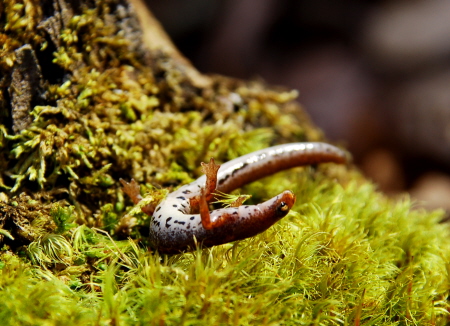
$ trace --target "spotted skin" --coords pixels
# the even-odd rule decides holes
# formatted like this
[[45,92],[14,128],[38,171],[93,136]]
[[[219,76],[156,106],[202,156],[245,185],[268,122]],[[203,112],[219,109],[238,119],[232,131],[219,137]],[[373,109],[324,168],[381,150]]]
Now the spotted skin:
[[[264,231],[280,219],[287,215],[295,202],[295,195],[290,191],[286,191],[258,205],[245,205],[214,210],[210,212],[200,209],[206,207],[206,198],[210,201],[212,197],[209,193],[205,196],[202,192],[206,185],[210,182],[204,174],[195,181],[181,187],[167,196],[154,210],[153,219],[150,225],[150,240],[160,253],[176,253],[195,248],[195,242],[200,243],[204,246],[214,246],[253,236]],[[331,162],[341,164],[347,163],[347,153],[336,147],[325,143],[313,142],[305,143],[291,143],[268,148],[248,154],[230,161],[220,166],[215,166],[216,180],[211,187],[217,191],[226,193],[261,178],[283,170],[298,166]],[[208,214],[210,224],[204,223]],[[214,160],[209,163],[213,169]],[[208,179],[213,179],[209,174]]]

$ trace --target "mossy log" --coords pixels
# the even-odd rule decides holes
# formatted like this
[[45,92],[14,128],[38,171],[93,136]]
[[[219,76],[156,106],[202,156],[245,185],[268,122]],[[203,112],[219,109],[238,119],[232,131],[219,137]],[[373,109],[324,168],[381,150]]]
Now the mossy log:
[[0,319],[15,324],[184,324],[252,324],[363,325],[421,324],[444,325],[448,323],[450,240],[448,225],[439,223],[443,213],[413,210],[407,196],[395,202],[382,195],[352,167],[321,166],[292,170],[250,185],[244,191],[252,194],[255,203],[285,189],[292,189],[300,200],[291,215],[264,233],[251,239],[174,256],[161,256],[146,245],[149,219],[123,195],[119,180],[133,178],[141,184],[146,203],[157,202],[169,191],[192,180],[200,174],[200,163],[212,157],[221,162],[281,142],[324,140],[321,131],[312,124],[296,101],[297,91],[269,86],[258,80],[246,81],[222,76],[201,74],[176,49],[159,24],[141,2],[133,0],[131,4],[123,0],[71,1],[5,0],[0,5],[0,241]]
[[[296,139],[318,139],[321,133],[306,123],[306,119],[294,100],[296,91],[272,90],[259,82],[246,82],[224,77],[202,75],[180,54],[148,10],[140,3],[136,1],[137,11],[126,1],[85,2],[73,1],[27,1],[23,2],[6,1],[2,9],[3,28],[1,38],[3,49],[0,65],[2,72],[0,100],[1,148],[1,165],[0,186],[5,190],[4,195],[9,197],[22,193],[32,194],[34,198],[45,196],[47,201],[64,201],[75,206],[79,222],[93,226],[102,226],[116,222],[125,203],[117,180],[123,178],[160,186],[178,185],[191,179],[200,162],[212,156],[222,160],[281,141]],[[116,221],[105,222],[101,217],[102,207],[115,202],[114,212]],[[141,29],[139,21],[144,22],[145,29]]]

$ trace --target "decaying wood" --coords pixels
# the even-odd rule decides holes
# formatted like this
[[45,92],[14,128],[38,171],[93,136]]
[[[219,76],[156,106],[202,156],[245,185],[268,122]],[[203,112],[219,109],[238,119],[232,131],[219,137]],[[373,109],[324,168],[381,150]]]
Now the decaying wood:
[[[36,33],[41,33],[48,43],[48,52],[43,52],[33,44],[26,44],[15,50],[15,60],[13,65],[4,71],[4,75],[0,81],[0,86],[9,93],[3,93],[0,99],[0,123],[9,126],[15,134],[28,127],[32,120],[30,113],[33,107],[37,105],[45,105],[45,85],[51,80],[57,80],[62,82],[69,79],[69,75],[80,69],[83,65],[82,60],[65,72],[58,67],[52,68],[52,51],[58,50],[61,45],[61,34],[69,25],[72,18],[87,8],[91,8],[97,4],[86,1],[64,0],[56,0],[52,1],[42,0],[38,17],[40,17],[36,27]],[[125,35],[130,53],[136,53],[141,62],[150,66],[155,64],[155,57],[164,57],[171,58],[172,64],[185,75],[187,82],[198,88],[206,87],[211,85],[211,79],[199,73],[185,57],[179,52],[161,26],[142,1],[138,0],[132,0],[130,4],[127,0],[119,0],[111,9],[107,16],[108,23],[113,23]]]
[[183,56],[175,46],[158,21],[146,6],[142,0],[129,0],[134,7],[143,31],[143,41],[150,51],[160,51],[173,58],[178,62],[178,68],[184,71],[194,86],[202,88],[203,87],[207,87],[211,85],[212,81],[208,76],[203,75],[192,65],[190,61]]
[[40,67],[34,51],[30,45],[24,45],[15,51],[16,57],[17,59],[13,67],[11,77],[11,82],[8,89],[11,100],[11,109],[13,125],[12,128],[15,133],[19,133],[20,131],[25,129],[31,124],[32,120],[30,113],[32,108],[32,104],[36,104],[43,101],[45,97],[43,85],[44,83]]

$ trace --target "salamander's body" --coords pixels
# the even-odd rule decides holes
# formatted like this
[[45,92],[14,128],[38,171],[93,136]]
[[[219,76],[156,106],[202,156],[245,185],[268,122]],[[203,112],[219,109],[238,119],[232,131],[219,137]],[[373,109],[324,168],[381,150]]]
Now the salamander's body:
[[220,166],[215,165],[213,159],[209,164],[204,166],[205,175],[169,194],[155,209],[150,226],[150,237],[153,244],[160,252],[171,253],[195,248],[195,240],[205,246],[213,246],[253,236],[265,230],[287,214],[295,202],[295,195],[290,191],[286,191],[261,204],[226,208],[209,211],[207,203],[212,200],[214,191],[229,192],[251,182],[276,172],[298,166],[329,162],[340,163],[345,163],[347,159],[347,153],[327,143],[292,143],[272,147],[251,153],[230,161]]

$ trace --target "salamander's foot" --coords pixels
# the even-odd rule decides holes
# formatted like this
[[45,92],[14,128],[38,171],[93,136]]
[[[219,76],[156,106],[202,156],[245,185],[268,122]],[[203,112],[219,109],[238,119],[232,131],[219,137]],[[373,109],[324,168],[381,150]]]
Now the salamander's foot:
[[[216,165],[213,158],[211,158],[209,163],[201,163],[202,168],[202,172],[206,175],[206,180],[205,187],[201,190],[201,194],[194,197],[190,198],[190,204],[192,212],[204,211],[203,215],[205,215],[206,209],[208,212],[208,220],[209,218],[209,211],[208,204],[212,201],[214,197],[214,193],[216,189],[217,181],[217,173],[221,165]],[[203,216],[202,218],[202,224],[203,222]]]
[[143,198],[140,194],[140,190],[139,186],[133,178],[129,183],[122,179],[119,179],[119,180],[123,186],[123,190],[131,199],[135,205],[139,203]]
[[213,158],[211,158],[209,163],[205,163],[203,162],[201,163],[202,167],[202,171],[206,176],[206,184],[204,190],[204,195],[208,203],[212,200],[217,184],[217,173],[220,167],[220,165],[216,165]]
[[211,158],[209,163],[207,163],[201,162],[202,170],[202,172],[208,176],[217,176],[217,171],[219,170],[220,166],[220,165],[215,164],[214,158]]

